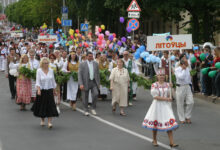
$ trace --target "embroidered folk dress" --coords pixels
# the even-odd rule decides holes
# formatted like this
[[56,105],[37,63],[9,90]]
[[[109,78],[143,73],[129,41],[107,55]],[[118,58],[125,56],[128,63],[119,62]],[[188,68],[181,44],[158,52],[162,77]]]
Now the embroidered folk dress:
[[[18,75],[20,76],[17,79],[16,84],[16,88],[17,94],[16,103],[20,105],[23,104],[30,104],[31,98],[31,80],[27,78],[22,75]],[[30,64],[29,63],[25,64],[15,64],[11,62],[9,65],[9,69],[19,69],[19,68],[24,66],[28,68],[30,68]]]
[[[176,129],[178,126],[177,122],[176,122],[174,114],[172,108],[172,103],[167,101],[161,101],[154,99],[146,115],[142,124],[142,127],[152,130],[159,131],[168,131]],[[162,85],[161,85],[157,82],[155,83],[153,83],[151,87],[151,95],[154,97],[158,96],[163,97],[169,97],[169,92],[170,88],[169,83],[165,83]]]

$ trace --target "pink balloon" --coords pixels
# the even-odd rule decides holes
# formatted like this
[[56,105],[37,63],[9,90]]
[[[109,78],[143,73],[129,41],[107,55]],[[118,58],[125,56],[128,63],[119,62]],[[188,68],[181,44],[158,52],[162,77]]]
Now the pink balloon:
[[100,47],[104,49],[105,48],[105,44],[101,44],[103,45]]
[[109,44],[109,49],[112,49],[113,45],[113,43]]
[[106,41],[104,40],[102,40],[102,44],[106,44]]
[[107,29],[105,32],[106,37],[107,36],[111,35],[110,34],[110,33]]
[[98,35],[101,33],[97,32],[95,34],[96,36],[100,36]]

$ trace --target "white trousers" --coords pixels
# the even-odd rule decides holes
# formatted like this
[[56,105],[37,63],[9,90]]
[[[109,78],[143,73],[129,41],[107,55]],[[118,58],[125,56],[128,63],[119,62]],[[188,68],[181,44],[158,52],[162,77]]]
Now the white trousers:
[[137,82],[132,82],[132,86],[133,94],[136,94],[138,85]]
[[6,60],[3,56],[0,56],[0,71],[4,71],[5,70],[5,66]]
[[[188,85],[185,85],[181,86],[177,86],[176,91],[177,110],[178,116],[180,121],[185,121],[185,119],[190,119],[192,115],[192,111],[194,103],[193,97],[191,89],[192,88]],[[186,104],[186,109],[184,106],[185,102]]]

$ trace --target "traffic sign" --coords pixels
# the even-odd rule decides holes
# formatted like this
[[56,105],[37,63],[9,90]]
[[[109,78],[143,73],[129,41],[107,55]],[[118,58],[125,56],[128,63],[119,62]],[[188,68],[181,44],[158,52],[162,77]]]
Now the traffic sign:
[[128,18],[140,18],[140,12],[128,12]]
[[72,26],[72,20],[62,20],[62,26]]
[[140,24],[138,20],[136,19],[130,19],[128,22],[127,27],[129,27],[134,31],[138,29]]
[[83,31],[88,31],[88,24],[81,23],[80,30]]
[[127,9],[127,11],[135,11],[140,12],[141,10],[136,0],[132,0],[132,1]]
[[62,7],[62,13],[68,13],[68,7]]

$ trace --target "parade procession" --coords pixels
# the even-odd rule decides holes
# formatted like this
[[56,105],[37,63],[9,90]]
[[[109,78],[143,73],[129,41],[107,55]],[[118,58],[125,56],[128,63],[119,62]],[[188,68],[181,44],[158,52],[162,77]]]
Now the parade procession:
[[220,5],[217,0],[210,1],[206,0],[199,2],[195,0],[172,1],[134,0],[121,0],[117,1],[107,0],[100,1],[96,0],[44,0],[1,0],[0,5],[0,61],[0,150],[53,150],[68,150],[72,149],[79,150],[143,150],[147,149],[152,150],[156,149],[165,150],[169,149],[178,150],[220,150],[219,136],[220,110]]

